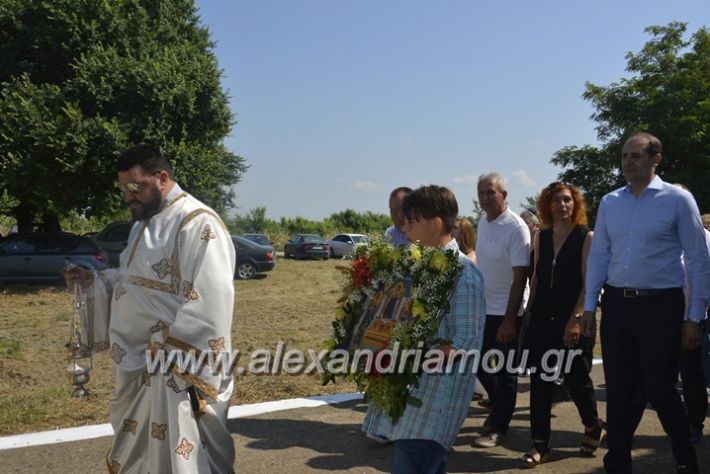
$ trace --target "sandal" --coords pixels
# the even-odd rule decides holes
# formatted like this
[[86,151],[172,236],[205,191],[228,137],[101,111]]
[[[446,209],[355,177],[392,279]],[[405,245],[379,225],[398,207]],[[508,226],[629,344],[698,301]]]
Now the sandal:
[[533,443],[529,451],[523,454],[520,459],[523,468],[531,469],[541,464],[548,462],[550,448],[548,442],[543,441],[539,442],[533,442]]
[[606,428],[606,425],[603,421],[599,420],[598,425],[594,429],[590,430],[585,429],[584,435],[580,444],[580,452],[585,455],[592,455],[599,447],[603,439]]

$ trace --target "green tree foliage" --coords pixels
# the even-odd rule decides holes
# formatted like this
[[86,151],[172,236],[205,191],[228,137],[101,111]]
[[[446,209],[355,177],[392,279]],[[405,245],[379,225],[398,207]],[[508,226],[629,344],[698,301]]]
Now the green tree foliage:
[[333,226],[341,232],[371,234],[379,234],[383,233],[385,229],[391,225],[391,218],[387,215],[374,213],[370,211],[361,213],[350,209],[340,212],[331,214],[327,220],[331,222]]
[[236,184],[247,167],[242,158],[226,150],[222,142],[234,123],[225,92],[221,89],[220,73],[206,27],[200,26],[193,0],[36,0],[3,0],[0,4],[0,174],[0,183],[15,204],[12,210],[22,230],[41,218],[47,227],[57,227],[60,217],[75,213],[91,217],[118,212],[121,197],[114,191],[115,172],[113,164],[119,151],[140,141],[155,144],[173,161],[177,180],[188,190],[220,212],[233,205],[234,195],[229,186]]
[[654,37],[637,53],[627,53],[627,70],[631,75],[605,87],[588,83],[583,97],[592,103],[597,110],[591,117],[598,123],[596,130],[601,146],[567,146],[556,152],[550,162],[565,168],[558,178],[581,188],[584,192],[591,210],[590,218],[594,219],[599,201],[604,194],[625,184],[619,168],[621,148],[625,139],[634,132],[646,131],[659,137],[664,146],[664,159],[657,171],[664,181],[684,183],[694,195],[701,209],[710,210],[710,30],[702,28],[685,40],[686,23],[673,22],[665,26],[652,26],[645,29]]
[[479,202],[477,199],[473,199],[472,202],[473,206],[472,211],[473,212],[472,216],[466,217],[471,221],[476,229],[481,218],[485,213],[481,207]]

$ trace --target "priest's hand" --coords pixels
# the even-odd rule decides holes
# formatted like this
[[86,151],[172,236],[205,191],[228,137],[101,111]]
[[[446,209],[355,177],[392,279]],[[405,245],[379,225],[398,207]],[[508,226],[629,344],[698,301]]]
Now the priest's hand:
[[62,273],[64,279],[67,287],[72,288],[74,284],[78,282],[81,287],[84,288],[88,287],[93,281],[93,271],[80,267],[75,267],[71,269]]

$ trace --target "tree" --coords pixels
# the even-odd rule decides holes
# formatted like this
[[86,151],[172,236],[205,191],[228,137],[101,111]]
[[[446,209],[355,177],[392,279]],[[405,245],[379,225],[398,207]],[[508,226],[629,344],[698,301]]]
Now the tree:
[[267,222],[266,213],[266,207],[262,206],[257,207],[249,210],[248,214],[246,217],[246,222],[248,226],[248,232],[253,233],[263,233],[266,227]]
[[247,168],[243,159],[227,150],[222,143],[234,123],[225,92],[221,90],[219,70],[206,27],[201,26],[192,0],[117,0],[109,2],[101,0],[5,0],[0,3],[0,171],[0,183],[15,204],[13,211],[21,230],[30,230],[34,221],[41,219],[48,230],[57,230],[59,218],[73,212],[91,216],[115,212],[120,204],[120,194],[111,192],[115,178],[114,163],[117,153],[135,143],[148,142],[158,146],[173,163],[177,180],[199,198],[220,212],[233,205],[234,194],[229,187],[237,183]]
[[619,169],[621,149],[626,138],[634,132],[646,131],[660,138],[664,146],[664,159],[657,171],[665,181],[684,183],[694,195],[701,209],[710,209],[710,30],[702,27],[687,40],[683,39],[686,28],[685,23],[673,22],[665,26],[652,26],[645,29],[654,37],[637,53],[627,53],[627,70],[632,75],[606,87],[588,83],[583,98],[591,101],[597,111],[590,117],[598,123],[596,130],[601,146],[567,146],[556,152],[550,162],[565,168],[558,178],[582,189],[590,206],[590,217],[594,219],[599,201],[604,194],[625,184]]
[[525,209],[531,208],[532,209],[536,209],[538,198],[539,200],[540,194],[541,193],[538,193],[532,196],[526,196],[524,202],[520,203],[518,207]]
[[473,216],[466,216],[471,221],[475,228],[477,228],[479,220],[485,213],[481,207],[479,202],[475,199],[472,200],[473,206],[473,210],[472,208]]

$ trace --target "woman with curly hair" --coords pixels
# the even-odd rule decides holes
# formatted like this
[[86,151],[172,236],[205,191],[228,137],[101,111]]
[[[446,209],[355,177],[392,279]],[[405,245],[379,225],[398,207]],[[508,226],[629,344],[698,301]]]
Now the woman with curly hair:
[[[548,460],[550,446],[552,394],[553,384],[562,382],[566,385],[577,408],[584,427],[580,450],[582,454],[591,455],[599,447],[603,434],[604,424],[598,417],[594,388],[590,375],[595,338],[586,338],[581,333],[579,319],[583,311],[586,262],[593,234],[587,227],[587,209],[583,196],[576,188],[561,182],[553,182],[541,192],[537,204],[541,227],[533,241],[535,260],[529,301],[526,310],[529,326],[527,333],[527,346],[530,352],[530,367],[537,368],[531,376],[530,413],[532,448],[520,458],[524,467],[534,467]],[[570,367],[570,372],[550,374],[542,371],[555,364],[561,368]],[[575,357],[570,354],[573,349],[580,350],[582,354]],[[556,354],[565,354],[561,357],[549,357]]]

